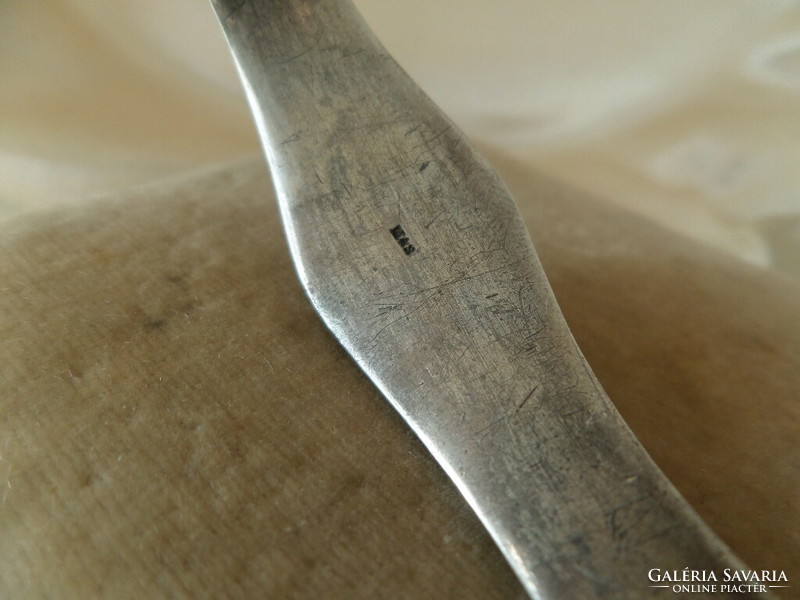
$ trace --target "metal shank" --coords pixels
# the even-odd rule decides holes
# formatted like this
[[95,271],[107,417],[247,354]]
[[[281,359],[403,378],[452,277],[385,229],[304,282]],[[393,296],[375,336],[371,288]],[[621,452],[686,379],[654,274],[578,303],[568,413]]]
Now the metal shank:
[[430,449],[488,528],[532,598],[639,599],[667,591],[648,588],[648,570],[744,568],[700,520],[652,462],[609,401],[579,351],[556,304],[517,209],[504,185],[452,122],[439,111],[383,49],[347,0],[218,0],[213,2],[235,57],[261,136],[276,188],[291,250],[302,283],[325,323]]

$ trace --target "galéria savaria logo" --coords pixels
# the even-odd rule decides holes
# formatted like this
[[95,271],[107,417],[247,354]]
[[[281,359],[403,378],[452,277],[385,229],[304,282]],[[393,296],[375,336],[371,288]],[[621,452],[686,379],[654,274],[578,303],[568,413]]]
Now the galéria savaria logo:
[[725,593],[730,594],[743,593],[765,593],[774,588],[786,588],[790,587],[788,579],[784,571],[772,570],[740,570],[727,568],[721,571],[707,570],[697,570],[686,567],[682,570],[671,570],[656,568],[650,569],[647,575],[650,582],[649,588],[661,588],[676,593]]

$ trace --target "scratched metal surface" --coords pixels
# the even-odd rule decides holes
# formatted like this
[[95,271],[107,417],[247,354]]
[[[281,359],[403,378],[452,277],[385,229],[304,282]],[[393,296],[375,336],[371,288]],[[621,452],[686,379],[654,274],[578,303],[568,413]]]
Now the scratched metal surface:
[[648,588],[648,569],[720,569],[742,565],[698,518],[651,461],[605,395],[574,342],[553,297],[526,230],[504,185],[452,122],[437,109],[386,53],[347,0],[213,0],[246,87],[276,186],[290,249],[305,290],[329,328],[435,455],[492,534],[532,598],[645,598],[665,591]]

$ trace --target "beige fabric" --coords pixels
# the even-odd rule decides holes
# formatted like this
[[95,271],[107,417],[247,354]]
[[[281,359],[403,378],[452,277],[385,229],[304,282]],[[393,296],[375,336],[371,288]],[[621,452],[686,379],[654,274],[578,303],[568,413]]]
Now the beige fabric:
[[[497,145],[529,164],[671,228],[753,262],[800,276],[800,150],[796,133],[800,125],[800,4],[794,0],[705,0],[701,2],[650,0],[506,0],[490,2],[483,0],[355,0],[359,9],[394,56],[471,139]],[[106,193],[258,151],[257,139],[232,62],[209,2],[194,0],[111,2],[103,0],[5,0],[0,7],[0,217],[36,206],[73,202],[91,194]]]
[[[521,595],[515,579],[473,516],[427,453],[324,329],[306,301],[292,271],[263,164],[257,159],[214,172],[106,200],[3,222],[0,239],[0,598],[44,599],[239,598],[512,598]],[[783,597],[800,598],[800,486],[798,482],[800,414],[800,326],[797,284],[765,271],[752,270],[629,215],[586,200],[507,162],[500,169],[516,194],[563,309],[584,352],[618,406],[657,461],[711,525],[755,568],[784,569],[794,584]]]

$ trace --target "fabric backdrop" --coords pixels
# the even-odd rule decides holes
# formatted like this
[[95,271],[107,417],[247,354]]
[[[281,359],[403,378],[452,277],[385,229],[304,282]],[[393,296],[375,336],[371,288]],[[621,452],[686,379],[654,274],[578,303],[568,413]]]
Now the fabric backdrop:
[[[424,449],[336,344],[310,309],[291,269],[265,168],[257,155],[257,140],[210,6],[186,0],[121,4],[89,0],[6,1],[0,7],[0,530],[0,598],[519,598],[519,586],[473,515]],[[800,287],[798,275],[798,62],[800,7],[789,1],[626,2],[427,2],[381,3],[362,0],[358,5],[399,60],[487,152],[516,197],[568,322],[610,396],[654,458],[710,525],[755,569],[785,569],[791,581],[782,597],[800,598],[800,405]]]

